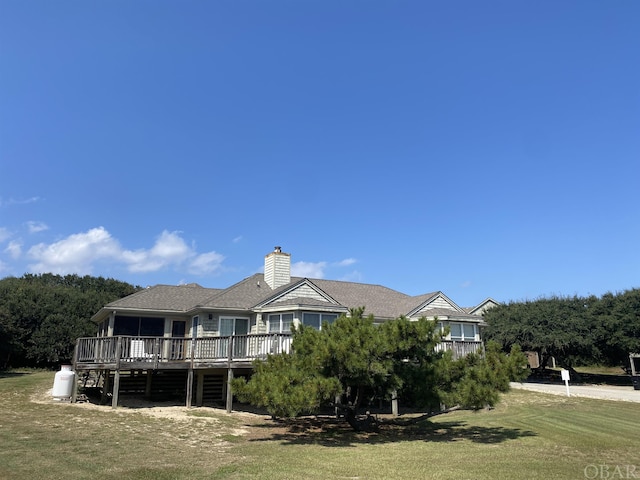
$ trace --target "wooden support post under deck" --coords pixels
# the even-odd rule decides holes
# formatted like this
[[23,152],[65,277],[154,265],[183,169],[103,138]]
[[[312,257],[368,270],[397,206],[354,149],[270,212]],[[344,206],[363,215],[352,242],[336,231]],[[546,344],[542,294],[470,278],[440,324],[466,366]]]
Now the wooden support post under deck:
[[151,398],[152,384],[153,370],[149,369],[147,371],[145,390],[145,399],[150,400]]
[[118,404],[119,389],[120,381],[120,369],[116,368],[114,376],[113,392],[112,397],[112,408],[116,408]]
[[233,368],[228,368],[228,375],[226,389],[226,412],[231,414],[232,410],[233,398],[233,394],[232,390],[231,383],[234,377]]
[[104,375],[104,380],[100,404],[103,405],[107,403],[107,398],[108,392],[110,388],[110,370],[106,369],[106,370],[102,371]]
[[228,372],[226,390],[226,409],[227,413],[231,413],[232,409],[233,396],[231,384],[234,374],[233,375],[232,363],[233,353],[234,337],[232,334],[228,342],[228,356],[227,360]]
[[187,381],[186,390],[186,407],[190,409],[192,405],[193,387],[193,377],[194,365],[195,349],[195,345],[196,339],[192,337],[191,341],[190,356],[190,361],[188,369]]
[[191,408],[192,404],[193,388],[193,368],[190,367],[188,371],[187,379],[186,392],[186,406],[187,408]]
[[119,336],[116,345],[116,367],[114,377],[114,381],[112,399],[112,408],[116,408],[118,404],[119,389],[120,383],[120,360],[122,349],[122,338]]
[[196,400],[196,406],[200,408],[203,404],[204,382],[204,372],[199,371],[197,375],[197,379]]

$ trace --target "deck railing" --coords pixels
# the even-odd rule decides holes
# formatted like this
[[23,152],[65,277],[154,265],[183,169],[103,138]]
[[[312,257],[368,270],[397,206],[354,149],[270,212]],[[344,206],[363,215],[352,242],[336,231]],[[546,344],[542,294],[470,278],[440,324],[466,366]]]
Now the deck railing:
[[183,362],[249,361],[260,358],[266,358],[267,354],[276,354],[289,352],[291,343],[291,334],[258,334],[194,338],[142,337],[125,336],[109,337],[87,337],[78,339],[76,349],[76,363],[81,364],[112,364],[120,362],[145,362],[154,363]]
[[483,342],[479,341],[464,341],[442,340],[436,347],[436,351],[451,351],[454,359],[456,358],[460,358],[472,353],[483,353]]
[[[291,334],[275,333],[276,334],[254,334],[214,337],[186,338],[121,336],[111,337],[87,337],[78,339],[76,349],[76,364],[113,364],[123,362],[164,363],[173,362],[199,362],[248,361],[265,358],[269,354],[289,353],[291,346]],[[479,341],[454,341],[446,340],[437,345],[436,351],[452,351],[455,359],[473,353],[482,352],[483,344]]]

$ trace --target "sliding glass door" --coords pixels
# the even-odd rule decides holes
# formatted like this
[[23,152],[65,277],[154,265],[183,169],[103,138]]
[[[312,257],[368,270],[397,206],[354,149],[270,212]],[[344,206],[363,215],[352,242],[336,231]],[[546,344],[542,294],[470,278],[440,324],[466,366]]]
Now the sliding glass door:
[[[220,326],[219,331],[221,337],[241,336],[238,338],[233,338],[233,358],[241,358],[246,356],[247,348],[247,338],[246,336],[249,332],[249,318],[220,317]],[[228,355],[229,338],[226,338],[221,340],[221,350],[220,355],[224,356]]]

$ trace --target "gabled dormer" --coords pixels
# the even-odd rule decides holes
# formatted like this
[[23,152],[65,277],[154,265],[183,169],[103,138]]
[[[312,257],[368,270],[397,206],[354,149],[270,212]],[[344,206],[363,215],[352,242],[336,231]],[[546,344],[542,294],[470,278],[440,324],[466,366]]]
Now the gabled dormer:
[[437,292],[434,294],[430,295],[427,299],[423,300],[408,312],[406,316],[410,318],[414,318],[424,316],[429,317],[438,316],[439,312],[447,314],[449,311],[451,315],[464,314],[464,310],[456,304],[443,293],[441,292]]
[[496,306],[500,305],[500,303],[489,297],[482,302],[476,306],[466,310],[471,314],[476,315],[481,315],[487,310]]
[[266,309],[271,309],[286,305],[309,305],[313,304],[330,306],[335,307],[342,307],[338,302],[308,279],[304,278],[277,292],[275,294],[267,298],[255,306],[254,310],[258,311]]

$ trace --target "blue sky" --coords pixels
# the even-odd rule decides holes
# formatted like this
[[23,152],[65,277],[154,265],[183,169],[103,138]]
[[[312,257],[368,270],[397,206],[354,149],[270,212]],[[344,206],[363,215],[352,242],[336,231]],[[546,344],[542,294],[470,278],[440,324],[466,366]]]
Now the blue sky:
[[46,272],[87,274],[115,278],[139,285],[194,283],[222,288],[261,270],[264,256],[277,245],[292,255],[294,275],[380,284],[412,295],[441,290],[461,306],[473,306],[489,296],[503,302],[550,295],[599,294],[640,287],[640,3],[636,0],[604,1],[292,1],[119,1],[103,2],[0,1],[0,277]]

